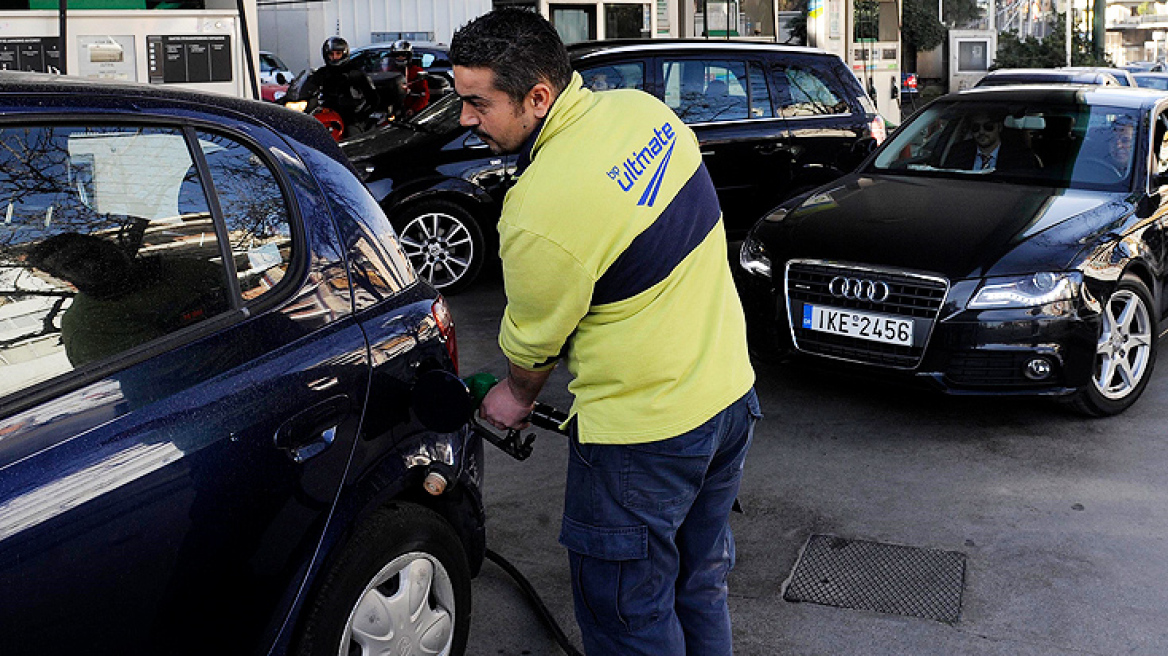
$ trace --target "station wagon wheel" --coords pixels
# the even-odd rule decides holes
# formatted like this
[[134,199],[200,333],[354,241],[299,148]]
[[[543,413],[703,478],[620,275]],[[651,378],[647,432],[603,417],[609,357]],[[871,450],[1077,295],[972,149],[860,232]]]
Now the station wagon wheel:
[[475,280],[481,270],[486,254],[482,232],[473,216],[459,205],[448,201],[429,201],[410,207],[395,223],[404,252],[419,275],[445,294],[450,295],[463,290]]
[[460,540],[452,528],[435,512],[413,504],[401,504],[379,509],[359,528],[325,576],[324,583],[315,598],[297,646],[300,656],[369,656],[377,654],[456,656],[464,652],[469,629],[471,573]]
[[1125,277],[1103,307],[1100,319],[1101,325],[1090,383],[1071,400],[1078,409],[1091,416],[1106,416],[1118,414],[1132,405],[1145,388],[1155,363],[1157,330],[1151,307],[1151,295],[1144,284],[1138,278],[1129,275]]

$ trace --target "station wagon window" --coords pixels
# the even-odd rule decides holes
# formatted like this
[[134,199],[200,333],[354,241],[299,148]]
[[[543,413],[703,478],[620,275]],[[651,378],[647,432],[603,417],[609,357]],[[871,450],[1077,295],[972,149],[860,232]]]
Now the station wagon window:
[[229,310],[232,304],[216,232],[204,188],[180,130],[115,126],[0,127],[0,304],[0,395],[9,394],[77,368],[106,359]]
[[593,91],[601,91],[615,89],[644,89],[644,64],[640,62],[628,62],[630,63],[608,64],[579,70],[585,85]]
[[810,68],[797,66],[780,66],[777,71],[777,88],[776,95],[781,115],[785,117],[797,117],[842,114],[850,113],[850,107],[833,89],[820,72]]
[[205,157],[224,218],[234,260],[234,267],[245,302],[257,299],[277,285],[287,272],[292,259],[292,238],[288,212],[281,190],[274,175],[259,155],[243,144],[223,136],[199,131],[198,140]]
[[665,60],[664,65],[664,99],[667,105],[676,112],[681,119],[687,123],[739,120],[747,119],[751,116],[749,91],[751,83],[747,76],[747,66],[745,61],[686,60]]

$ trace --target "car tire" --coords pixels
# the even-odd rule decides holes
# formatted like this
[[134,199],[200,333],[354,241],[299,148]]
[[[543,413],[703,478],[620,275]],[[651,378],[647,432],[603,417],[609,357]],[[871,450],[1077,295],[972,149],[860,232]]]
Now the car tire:
[[333,656],[348,654],[360,646],[362,653],[382,653],[453,656],[463,655],[467,641],[471,606],[471,575],[465,552],[454,529],[436,513],[421,506],[402,503],[380,508],[360,525],[328,571],[306,617],[295,652],[301,656]]
[[393,221],[405,253],[419,275],[445,295],[452,295],[464,290],[478,277],[487,256],[483,234],[474,216],[460,205],[446,200],[432,200],[411,206]]
[[1100,417],[1116,415],[1130,407],[1143,392],[1151,376],[1157,353],[1158,330],[1151,295],[1146,286],[1139,278],[1129,274],[1123,278],[1113,294],[1104,303],[1092,372],[1092,380],[1070,398],[1070,404],[1077,411],[1089,416]]

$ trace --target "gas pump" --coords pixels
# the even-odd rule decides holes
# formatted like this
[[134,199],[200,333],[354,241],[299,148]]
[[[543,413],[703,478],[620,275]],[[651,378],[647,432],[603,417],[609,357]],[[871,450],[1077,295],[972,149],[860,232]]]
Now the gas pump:
[[252,84],[258,54],[254,32],[256,0],[186,0],[169,3],[138,0],[26,0],[27,9],[0,10],[0,70],[55,72],[91,79],[119,80],[186,87],[230,95],[250,97],[259,92]]
[[901,121],[900,98],[900,3],[896,0],[810,0],[807,24],[808,44],[839,55],[851,68],[877,106],[878,112],[894,125]]

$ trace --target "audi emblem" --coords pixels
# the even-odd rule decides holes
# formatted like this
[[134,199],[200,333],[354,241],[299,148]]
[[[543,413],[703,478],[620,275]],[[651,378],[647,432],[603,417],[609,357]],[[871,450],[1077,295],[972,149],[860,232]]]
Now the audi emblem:
[[884,282],[865,279],[837,276],[828,283],[828,290],[834,297],[855,300],[865,300],[876,303],[886,301],[890,294],[890,287]]

